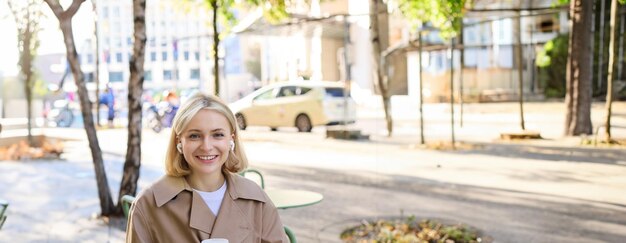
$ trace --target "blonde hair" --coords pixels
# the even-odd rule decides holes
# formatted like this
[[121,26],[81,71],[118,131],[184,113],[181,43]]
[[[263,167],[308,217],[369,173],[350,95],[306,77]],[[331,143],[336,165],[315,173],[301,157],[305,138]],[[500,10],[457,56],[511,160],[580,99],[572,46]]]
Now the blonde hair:
[[200,110],[205,109],[215,111],[225,116],[229,123],[235,145],[234,151],[229,150],[229,155],[221,170],[226,172],[237,173],[242,171],[247,168],[248,162],[239,139],[238,128],[235,117],[232,112],[225,103],[215,96],[201,93],[197,93],[187,100],[180,108],[174,118],[172,126],[169,144],[167,148],[165,160],[165,167],[167,175],[179,177],[189,175],[191,171],[189,166],[183,155],[179,153],[176,147],[179,137],[192,119]]

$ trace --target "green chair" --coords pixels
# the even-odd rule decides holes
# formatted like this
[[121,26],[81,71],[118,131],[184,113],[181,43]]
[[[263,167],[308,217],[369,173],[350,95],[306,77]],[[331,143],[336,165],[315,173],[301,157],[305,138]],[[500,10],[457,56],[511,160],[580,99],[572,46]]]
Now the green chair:
[[[261,189],[265,189],[265,186],[264,177],[261,172],[255,169],[254,169],[249,168],[239,173],[240,175],[245,177],[247,173],[255,174],[259,177]],[[297,243],[295,235],[291,229],[286,226],[284,226],[284,230],[288,238],[291,243]]]
[[249,173],[256,174],[260,179],[260,185],[263,190],[265,187],[264,178],[261,172],[255,169],[251,169],[249,168],[239,173],[240,175],[245,177],[245,175]]
[[122,204],[122,208],[125,216],[128,220],[129,215],[130,207],[135,199],[135,197],[130,195],[124,195],[121,200]]
[[5,215],[6,209],[8,208],[9,204],[8,202],[0,199],[0,229],[1,229],[5,221],[6,221],[7,215]]
[[[124,213],[125,216],[128,220],[130,207],[135,199],[136,198],[130,195],[124,195],[122,198],[122,206]],[[284,226],[284,230],[288,238],[291,243],[297,243],[294,232],[286,226]],[[0,223],[0,227],[1,229],[1,225]],[[258,173],[258,172],[259,171],[255,172]],[[7,216],[3,217],[6,218],[6,217]]]
[[286,226],[284,226],[284,230],[288,238],[291,243],[297,243],[295,235],[291,229]]

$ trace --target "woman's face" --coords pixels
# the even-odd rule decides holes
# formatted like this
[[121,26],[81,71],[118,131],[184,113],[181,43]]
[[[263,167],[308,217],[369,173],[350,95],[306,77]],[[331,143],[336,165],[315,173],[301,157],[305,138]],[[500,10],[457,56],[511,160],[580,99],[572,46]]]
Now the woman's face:
[[193,174],[197,173],[209,175],[217,173],[221,173],[221,168],[228,158],[230,149],[230,141],[234,138],[228,120],[220,113],[216,111],[206,109],[202,109],[193,117],[185,129],[181,134],[179,139],[182,144],[183,156],[188,163]]

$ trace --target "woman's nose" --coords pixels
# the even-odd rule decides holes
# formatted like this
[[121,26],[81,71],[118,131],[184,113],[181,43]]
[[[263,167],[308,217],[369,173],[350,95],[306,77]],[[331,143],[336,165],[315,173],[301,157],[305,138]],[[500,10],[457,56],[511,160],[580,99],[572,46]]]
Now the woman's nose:
[[202,148],[207,151],[210,151],[216,148],[218,142],[216,140],[209,138],[204,138],[202,142]]
[[208,151],[209,151],[213,148],[213,144],[211,140],[207,138],[205,138],[204,140],[203,138],[202,146],[201,146],[203,150]]

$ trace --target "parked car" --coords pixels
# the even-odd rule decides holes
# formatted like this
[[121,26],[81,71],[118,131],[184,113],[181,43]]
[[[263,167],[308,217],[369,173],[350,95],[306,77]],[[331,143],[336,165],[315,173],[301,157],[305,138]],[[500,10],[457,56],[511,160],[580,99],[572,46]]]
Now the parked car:
[[314,126],[340,124],[345,121],[347,123],[354,123],[356,116],[356,104],[351,97],[347,95],[347,114],[344,110],[344,92],[343,83],[337,82],[307,81],[276,83],[261,88],[231,104],[230,107],[236,117],[239,128],[244,130],[249,126],[269,126],[273,131],[280,127],[295,127],[301,132],[310,132]]

